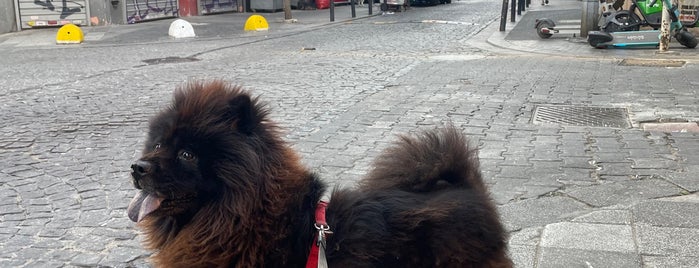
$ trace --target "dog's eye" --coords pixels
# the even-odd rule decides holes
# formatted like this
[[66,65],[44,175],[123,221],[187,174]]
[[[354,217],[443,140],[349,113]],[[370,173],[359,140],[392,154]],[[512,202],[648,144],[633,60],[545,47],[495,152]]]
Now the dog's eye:
[[186,151],[181,151],[179,154],[179,158],[186,161],[191,161],[195,159],[195,155],[190,152]]

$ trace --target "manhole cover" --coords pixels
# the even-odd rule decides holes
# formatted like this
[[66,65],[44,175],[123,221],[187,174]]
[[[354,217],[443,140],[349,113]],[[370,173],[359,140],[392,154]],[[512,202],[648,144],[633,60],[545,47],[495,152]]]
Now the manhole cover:
[[166,57],[165,58],[161,58],[147,59],[142,61],[145,63],[151,65],[161,64],[170,63],[178,63],[191,62],[198,61],[200,60],[192,57]]
[[555,124],[579,126],[606,127],[626,128],[630,127],[626,108],[620,108],[597,107],[579,106],[548,105],[535,106],[532,123],[537,124],[550,123]]
[[655,67],[680,67],[684,66],[686,62],[682,60],[656,60],[636,59],[625,59],[620,62],[619,66],[632,66]]

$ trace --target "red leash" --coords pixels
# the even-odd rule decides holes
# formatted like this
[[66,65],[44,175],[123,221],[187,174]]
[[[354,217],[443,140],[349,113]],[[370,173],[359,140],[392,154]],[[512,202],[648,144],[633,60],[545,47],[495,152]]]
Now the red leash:
[[326,221],[325,216],[326,210],[328,203],[324,201],[320,201],[317,206],[315,212],[315,227],[318,232],[315,237],[315,243],[312,243],[311,250],[307,261],[306,268],[312,268],[327,267],[327,260],[325,256],[326,239],[327,235],[332,234],[329,226]]

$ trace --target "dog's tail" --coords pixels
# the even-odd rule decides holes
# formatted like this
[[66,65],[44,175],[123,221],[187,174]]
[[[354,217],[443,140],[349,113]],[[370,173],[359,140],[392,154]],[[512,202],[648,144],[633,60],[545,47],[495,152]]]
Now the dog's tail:
[[385,150],[374,163],[371,171],[360,183],[360,187],[367,190],[386,189],[398,189],[413,192],[428,192],[443,188],[464,187],[485,192],[485,186],[480,173],[476,149],[471,147],[464,135],[450,124],[444,128],[424,132],[415,136],[400,136],[400,140]]

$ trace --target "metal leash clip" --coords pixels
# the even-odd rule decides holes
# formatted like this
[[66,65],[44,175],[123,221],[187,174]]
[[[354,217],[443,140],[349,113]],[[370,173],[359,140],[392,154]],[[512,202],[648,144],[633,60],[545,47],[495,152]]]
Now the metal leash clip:
[[326,236],[331,234],[333,233],[328,225],[320,225],[316,223],[314,226],[318,231],[317,239],[316,244],[320,247],[322,244],[322,248],[325,248],[326,243]]

